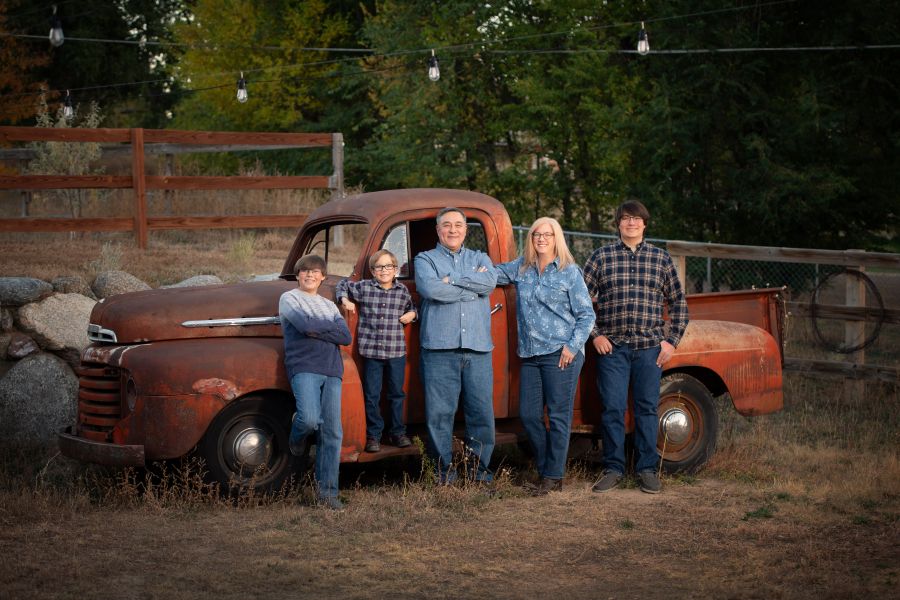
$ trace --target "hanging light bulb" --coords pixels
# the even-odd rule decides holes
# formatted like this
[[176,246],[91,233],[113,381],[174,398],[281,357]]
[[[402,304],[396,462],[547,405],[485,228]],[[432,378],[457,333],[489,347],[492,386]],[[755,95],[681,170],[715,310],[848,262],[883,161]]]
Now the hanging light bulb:
[[637,48],[637,52],[641,55],[645,55],[649,53],[650,49],[648,37],[643,20],[641,23],[641,28],[639,32]]
[[237,83],[237,92],[236,97],[239,103],[243,103],[247,102],[248,98],[248,94],[245,80],[242,71],[240,77]]
[[69,90],[66,90],[66,96],[64,102],[63,114],[64,118],[68,119],[72,119],[74,116],[74,109],[72,101]]
[[428,61],[428,76],[431,81],[435,82],[439,80],[440,76],[440,71],[438,61],[436,57],[433,49],[431,50],[431,56]]
[[60,47],[64,42],[64,37],[61,20],[57,14],[57,5],[52,6],[53,13],[50,20],[51,24],[51,28],[49,34],[49,41],[53,47]]

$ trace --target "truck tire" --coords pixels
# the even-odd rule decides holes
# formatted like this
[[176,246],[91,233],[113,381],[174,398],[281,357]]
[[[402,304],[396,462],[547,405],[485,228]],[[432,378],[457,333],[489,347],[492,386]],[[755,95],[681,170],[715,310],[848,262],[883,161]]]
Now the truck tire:
[[660,388],[658,441],[657,446],[663,460],[663,469],[668,473],[684,472],[692,473],[704,466],[715,450],[718,431],[718,422],[716,410],[711,393],[698,379],[683,373],[673,373],[662,378]]
[[248,489],[263,491],[278,490],[292,470],[292,457],[288,448],[288,439],[292,407],[289,403],[270,397],[250,396],[243,399],[235,401],[222,410],[213,421],[200,444],[200,450],[206,462],[209,479],[219,484],[221,491],[233,492]]

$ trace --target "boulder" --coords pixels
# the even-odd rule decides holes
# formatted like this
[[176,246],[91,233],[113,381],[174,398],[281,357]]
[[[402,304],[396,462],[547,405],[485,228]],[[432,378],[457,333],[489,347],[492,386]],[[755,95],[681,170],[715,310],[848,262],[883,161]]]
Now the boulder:
[[220,278],[214,275],[198,275],[189,278],[178,283],[160,287],[167,288],[194,287],[213,285],[220,285],[224,283]]
[[60,276],[53,279],[51,284],[55,292],[63,294],[72,293],[76,293],[95,300],[96,298],[88,283],[81,276],[76,275],[72,276]]
[[48,443],[54,441],[56,433],[75,422],[78,386],[78,379],[66,363],[59,358],[50,354],[40,353],[28,357],[15,364],[0,381],[0,436],[6,441],[33,443]]
[[14,327],[14,315],[11,309],[4,308],[0,308],[0,331],[11,331]]
[[7,352],[12,339],[11,334],[7,333],[0,333],[0,361],[5,360],[7,356]]
[[39,352],[40,349],[37,343],[29,336],[17,331],[10,332],[10,342],[7,351],[7,358],[17,360],[22,359],[29,355]]
[[49,295],[53,292],[52,286],[48,283],[39,279],[23,277],[0,277],[0,305],[9,306],[19,306],[33,302]]
[[102,299],[114,295],[124,293],[148,290],[152,288],[149,285],[130,274],[123,271],[105,271],[98,275],[91,286],[92,290],[98,299]]
[[18,325],[21,330],[31,335],[43,349],[59,352],[69,361],[77,365],[79,353],[88,345],[87,330],[90,315],[96,301],[80,294],[72,293],[68,294],[56,294],[41,301],[23,306],[18,310]]

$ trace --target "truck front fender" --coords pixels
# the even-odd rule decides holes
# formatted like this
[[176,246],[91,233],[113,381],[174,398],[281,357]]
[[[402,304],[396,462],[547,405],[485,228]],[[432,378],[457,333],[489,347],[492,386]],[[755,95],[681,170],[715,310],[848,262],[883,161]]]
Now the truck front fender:
[[[82,357],[86,361],[105,364],[123,369],[123,415],[112,431],[112,442],[124,445],[143,445],[146,461],[181,457],[198,443],[215,417],[226,405],[250,394],[277,394],[293,405],[293,397],[283,363],[283,339],[274,338],[230,338],[163,341],[126,346],[97,346],[88,348]],[[344,430],[342,461],[356,460],[365,442],[365,418],[359,374],[351,357],[343,351],[345,371],[342,392],[342,419]]]

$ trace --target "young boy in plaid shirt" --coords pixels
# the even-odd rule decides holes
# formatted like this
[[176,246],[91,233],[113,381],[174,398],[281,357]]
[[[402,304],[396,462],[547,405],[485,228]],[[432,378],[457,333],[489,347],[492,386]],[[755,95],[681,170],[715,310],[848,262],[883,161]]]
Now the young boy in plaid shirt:
[[360,308],[357,336],[357,347],[363,359],[363,385],[367,426],[365,452],[379,452],[384,424],[380,411],[380,402],[383,380],[387,378],[388,394],[391,410],[391,441],[394,446],[403,448],[411,445],[403,418],[406,349],[404,326],[416,319],[417,314],[407,287],[395,280],[398,266],[396,256],[383,248],[369,258],[369,267],[374,278],[354,282],[344,279],[336,286],[335,297],[348,312],[355,312],[357,303]]

